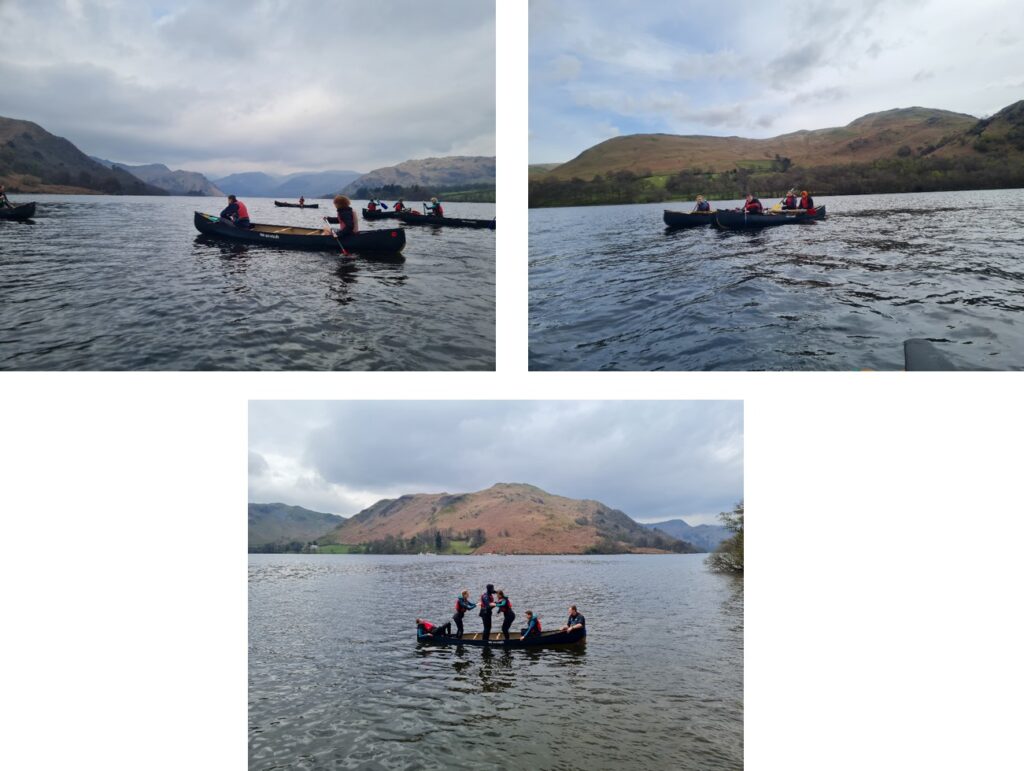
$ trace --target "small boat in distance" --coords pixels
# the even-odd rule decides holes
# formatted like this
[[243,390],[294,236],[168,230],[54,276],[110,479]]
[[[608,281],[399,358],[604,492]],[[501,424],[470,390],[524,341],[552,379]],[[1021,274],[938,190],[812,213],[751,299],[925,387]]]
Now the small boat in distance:
[[403,211],[398,213],[398,218],[406,224],[425,225],[436,225],[440,226],[485,229],[496,229],[496,220],[459,218],[421,214],[413,211]]
[[[323,230],[282,225],[253,224],[250,229],[240,228],[216,216],[195,211],[194,222],[196,229],[206,236],[243,243],[268,245],[280,248],[333,251],[339,252],[338,242],[334,236],[324,235]],[[368,257],[398,261],[405,260],[400,254],[406,243],[405,231],[401,228],[363,231],[352,235],[342,241],[346,250],[359,253]]]
[[466,634],[461,639],[451,636],[434,637],[430,635],[423,635],[417,632],[417,642],[424,644],[449,645],[466,645],[478,647],[490,647],[506,649],[515,649],[580,644],[586,642],[586,627],[566,632],[556,631],[543,632],[523,639],[520,633],[510,633],[507,643],[500,633],[491,633],[489,641],[484,641],[481,633]]
[[26,220],[34,216],[36,207],[35,201],[10,207],[0,207],[0,219],[17,220]]
[[319,204],[303,204],[284,202],[279,201],[275,200],[274,202],[275,206],[280,207],[303,208],[319,208]]

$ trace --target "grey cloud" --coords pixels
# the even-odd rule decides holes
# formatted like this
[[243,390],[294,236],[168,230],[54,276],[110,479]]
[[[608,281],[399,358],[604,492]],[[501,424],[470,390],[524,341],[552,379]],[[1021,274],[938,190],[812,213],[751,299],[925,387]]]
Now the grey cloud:
[[921,70],[916,73],[913,77],[913,82],[922,82],[931,79],[935,77],[935,72],[931,70]]
[[250,476],[261,476],[267,473],[270,468],[268,463],[262,455],[253,451],[249,451],[248,460],[248,472]]
[[769,69],[785,72],[799,72],[811,69],[824,59],[828,49],[822,41],[814,41],[799,46],[788,51],[770,62]]
[[846,87],[838,86],[830,86],[810,91],[798,93],[790,100],[794,104],[809,104],[833,102],[841,100],[845,98],[850,94]]

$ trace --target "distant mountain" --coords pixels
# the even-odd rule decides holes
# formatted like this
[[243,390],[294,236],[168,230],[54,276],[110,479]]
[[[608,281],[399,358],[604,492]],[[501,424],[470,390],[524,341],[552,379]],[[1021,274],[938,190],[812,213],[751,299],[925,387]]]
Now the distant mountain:
[[91,159],[66,139],[51,134],[38,125],[29,121],[0,117],[0,181],[12,192],[36,193],[166,195],[166,191],[146,183],[122,169],[107,168]]
[[674,519],[662,522],[645,524],[646,528],[659,530],[670,536],[691,543],[701,551],[708,552],[714,551],[720,542],[732,535],[731,531],[720,525],[704,525],[692,526],[681,519]]
[[297,198],[302,195],[307,198],[326,197],[361,176],[361,172],[349,170],[329,170],[318,172],[297,172],[286,175],[273,175],[262,172],[252,172],[236,173],[213,181],[225,192],[242,196],[267,197],[285,199]]
[[321,544],[375,545],[378,551],[402,551],[404,540],[426,534],[425,543],[431,543],[434,535],[466,541],[472,553],[552,554],[611,553],[665,551],[694,552],[693,546],[670,537],[652,532],[619,511],[592,500],[577,500],[550,494],[532,485],[499,483],[483,491],[457,494],[439,493],[404,495],[397,499],[382,500],[350,518],[319,540]]
[[285,545],[291,542],[305,543],[314,541],[332,530],[345,521],[343,517],[279,503],[258,504],[251,502],[248,506],[248,544],[250,548],[272,545]]
[[123,169],[144,182],[161,188],[174,196],[207,196],[224,197],[224,193],[201,173],[181,170],[172,171],[164,164],[131,165],[108,161],[90,156],[94,160],[109,168]]
[[479,156],[453,156],[447,157],[408,160],[393,166],[376,169],[348,184],[342,191],[345,195],[356,196],[360,189],[375,190],[388,186],[407,188],[418,186],[443,191],[454,191],[477,187],[493,187],[496,183],[496,158]]

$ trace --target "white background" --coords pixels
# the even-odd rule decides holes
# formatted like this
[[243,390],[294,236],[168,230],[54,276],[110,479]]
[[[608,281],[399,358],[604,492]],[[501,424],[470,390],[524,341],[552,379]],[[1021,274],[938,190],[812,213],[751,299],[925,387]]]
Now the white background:
[[499,158],[498,373],[0,373],[0,503],[3,513],[3,720],[5,739],[0,761],[6,768],[242,769],[246,767],[247,651],[245,523],[247,399],[346,398],[744,399],[747,539],[745,691],[746,767],[752,769],[976,769],[1021,767],[1017,745],[1024,675],[1020,652],[1022,508],[1020,498],[1023,375],[1014,373],[527,373],[527,140],[526,3],[498,4],[498,154]]

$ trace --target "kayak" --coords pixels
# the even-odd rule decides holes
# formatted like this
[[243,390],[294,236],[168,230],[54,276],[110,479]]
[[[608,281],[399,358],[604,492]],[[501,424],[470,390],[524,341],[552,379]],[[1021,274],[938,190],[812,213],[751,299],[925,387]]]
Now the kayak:
[[[368,220],[391,219],[399,217],[399,212],[393,211],[383,211],[379,210],[373,211],[364,208],[362,209],[363,219]],[[337,221],[335,217],[333,221]]]
[[[256,243],[284,248],[333,251],[339,252],[338,243],[335,237],[323,234],[323,230],[282,225],[253,224],[251,229],[240,228],[229,222],[209,214],[194,212],[195,228],[205,235],[243,243]],[[405,231],[400,228],[372,230],[354,234],[341,241],[347,250],[380,259],[404,260],[400,254],[406,243]]]
[[0,219],[19,220],[26,220],[34,216],[36,207],[35,201],[11,207],[0,207]]
[[929,341],[925,339],[915,338],[904,341],[905,365],[905,371],[953,371],[958,368],[948,359]]
[[719,211],[714,214],[711,222],[720,229],[749,229],[783,225],[804,223],[825,218],[827,208],[823,205],[811,210],[801,210],[793,214],[784,213],[768,214],[748,214],[744,212],[726,211]]
[[275,206],[280,207],[303,208],[319,208],[319,204],[303,204],[283,202],[275,200],[274,202]]
[[586,628],[565,632],[557,631],[545,632],[522,639],[520,632],[510,633],[509,640],[505,641],[501,633],[491,633],[489,641],[484,641],[481,633],[466,634],[461,638],[450,636],[441,636],[437,637],[421,634],[417,630],[417,642],[425,644],[448,645],[466,645],[480,647],[499,647],[503,649],[515,649],[577,644],[586,642]]
[[702,212],[681,212],[668,210],[664,210],[663,217],[665,225],[671,228],[686,228],[704,226],[711,224],[712,216],[716,211]]
[[427,225],[436,225],[441,226],[486,229],[495,229],[495,220],[458,218],[445,216],[441,217],[410,212],[398,212],[398,218],[406,224]]

